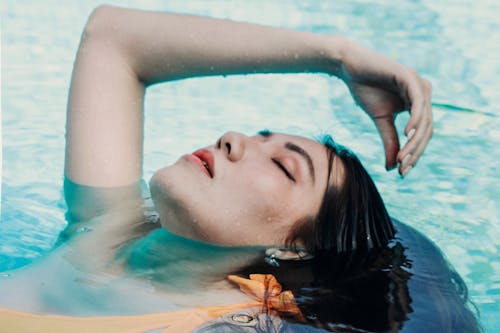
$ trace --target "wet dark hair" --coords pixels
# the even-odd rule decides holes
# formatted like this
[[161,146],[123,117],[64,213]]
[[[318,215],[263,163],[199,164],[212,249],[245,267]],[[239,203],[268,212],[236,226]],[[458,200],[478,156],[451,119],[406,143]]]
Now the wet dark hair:
[[[333,332],[352,333],[368,332],[387,333],[399,332],[404,326],[406,332],[479,333],[483,331],[471,307],[466,285],[460,276],[449,263],[435,244],[416,230],[394,219],[397,235],[385,246],[366,251],[354,251],[337,254],[322,252],[306,260],[281,260],[267,256],[259,259],[234,273],[245,277],[254,273],[274,275],[285,290],[291,290],[305,320],[298,320],[302,324]],[[285,313],[279,314],[289,322],[298,322],[296,318],[291,318]],[[264,307],[261,311],[273,315],[272,311]],[[267,331],[274,332],[271,325]]]
[[[338,158],[344,174],[342,181],[327,186],[319,212],[317,216],[297,222],[290,232],[286,241],[289,248],[296,250],[303,245],[312,256],[301,260],[283,260],[266,255],[234,273],[245,277],[252,273],[273,274],[286,290],[291,290],[307,324],[325,330],[335,332],[398,332],[406,325],[412,333],[421,331],[455,333],[460,332],[482,332],[480,325],[468,305],[467,286],[432,242],[408,226],[391,219],[373,181],[356,156],[348,149],[335,143],[330,136],[324,136],[321,141],[327,149],[329,178],[334,166],[334,159]],[[412,313],[413,320],[408,321]],[[295,318],[286,318],[292,322]],[[408,259],[407,252],[412,256]],[[414,278],[413,284],[408,283]]]
[[[331,136],[326,135],[319,141],[327,147],[328,163],[328,177],[327,186],[319,212],[315,217],[296,222],[285,242],[293,247],[298,241],[311,253],[323,252],[334,253],[343,253],[353,251],[366,251],[386,245],[394,235],[394,227],[380,195],[372,179],[354,153],[345,147],[335,143]],[[343,180],[330,185],[330,180],[335,159],[339,159],[343,172]]]
[[[412,312],[411,303],[407,283],[412,274],[404,268],[409,265],[402,245],[396,242],[390,246],[373,249],[367,252],[359,251],[339,254],[323,253],[307,260],[277,260],[270,262],[268,258],[253,263],[236,273],[245,276],[254,273],[273,274],[286,290],[291,290],[305,319],[302,323],[328,331],[356,333],[363,332],[397,332],[408,318],[408,314]],[[288,318],[284,315],[287,320],[294,322],[295,318]]]

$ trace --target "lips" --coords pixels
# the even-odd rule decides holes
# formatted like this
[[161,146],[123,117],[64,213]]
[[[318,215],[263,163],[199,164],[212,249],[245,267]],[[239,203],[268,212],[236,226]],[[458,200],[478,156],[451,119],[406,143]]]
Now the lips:
[[207,170],[210,177],[213,178],[215,174],[214,173],[214,159],[213,155],[211,151],[207,149],[201,149],[196,151],[192,154],[200,159],[203,165],[206,169]]

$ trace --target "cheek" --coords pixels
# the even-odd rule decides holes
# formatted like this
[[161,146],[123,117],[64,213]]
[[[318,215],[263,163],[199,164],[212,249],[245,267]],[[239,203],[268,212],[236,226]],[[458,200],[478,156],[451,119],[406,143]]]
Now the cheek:
[[287,179],[283,180],[273,175],[262,173],[257,177],[251,178],[247,178],[246,185],[247,190],[246,192],[248,205],[250,209],[250,212],[252,212],[265,221],[269,221],[271,219],[280,219],[287,216],[291,195],[291,187],[286,183]]

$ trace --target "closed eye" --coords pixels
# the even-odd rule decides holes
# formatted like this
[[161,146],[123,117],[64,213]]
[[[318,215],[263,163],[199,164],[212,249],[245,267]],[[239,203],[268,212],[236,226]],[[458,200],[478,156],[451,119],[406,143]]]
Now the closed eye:
[[279,160],[273,159],[271,160],[277,165],[279,169],[281,169],[288,178],[294,182],[296,182],[295,178],[292,175],[283,165]]

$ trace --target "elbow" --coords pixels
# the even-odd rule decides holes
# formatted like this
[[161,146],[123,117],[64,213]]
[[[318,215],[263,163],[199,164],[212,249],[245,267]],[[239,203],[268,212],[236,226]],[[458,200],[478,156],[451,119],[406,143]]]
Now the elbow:
[[104,39],[108,41],[114,36],[113,31],[117,26],[117,18],[118,18],[120,9],[119,8],[107,5],[101,5],[96,7],[89,16],[82,35],[82,42],[87,42],[93,40],[100,40]]

